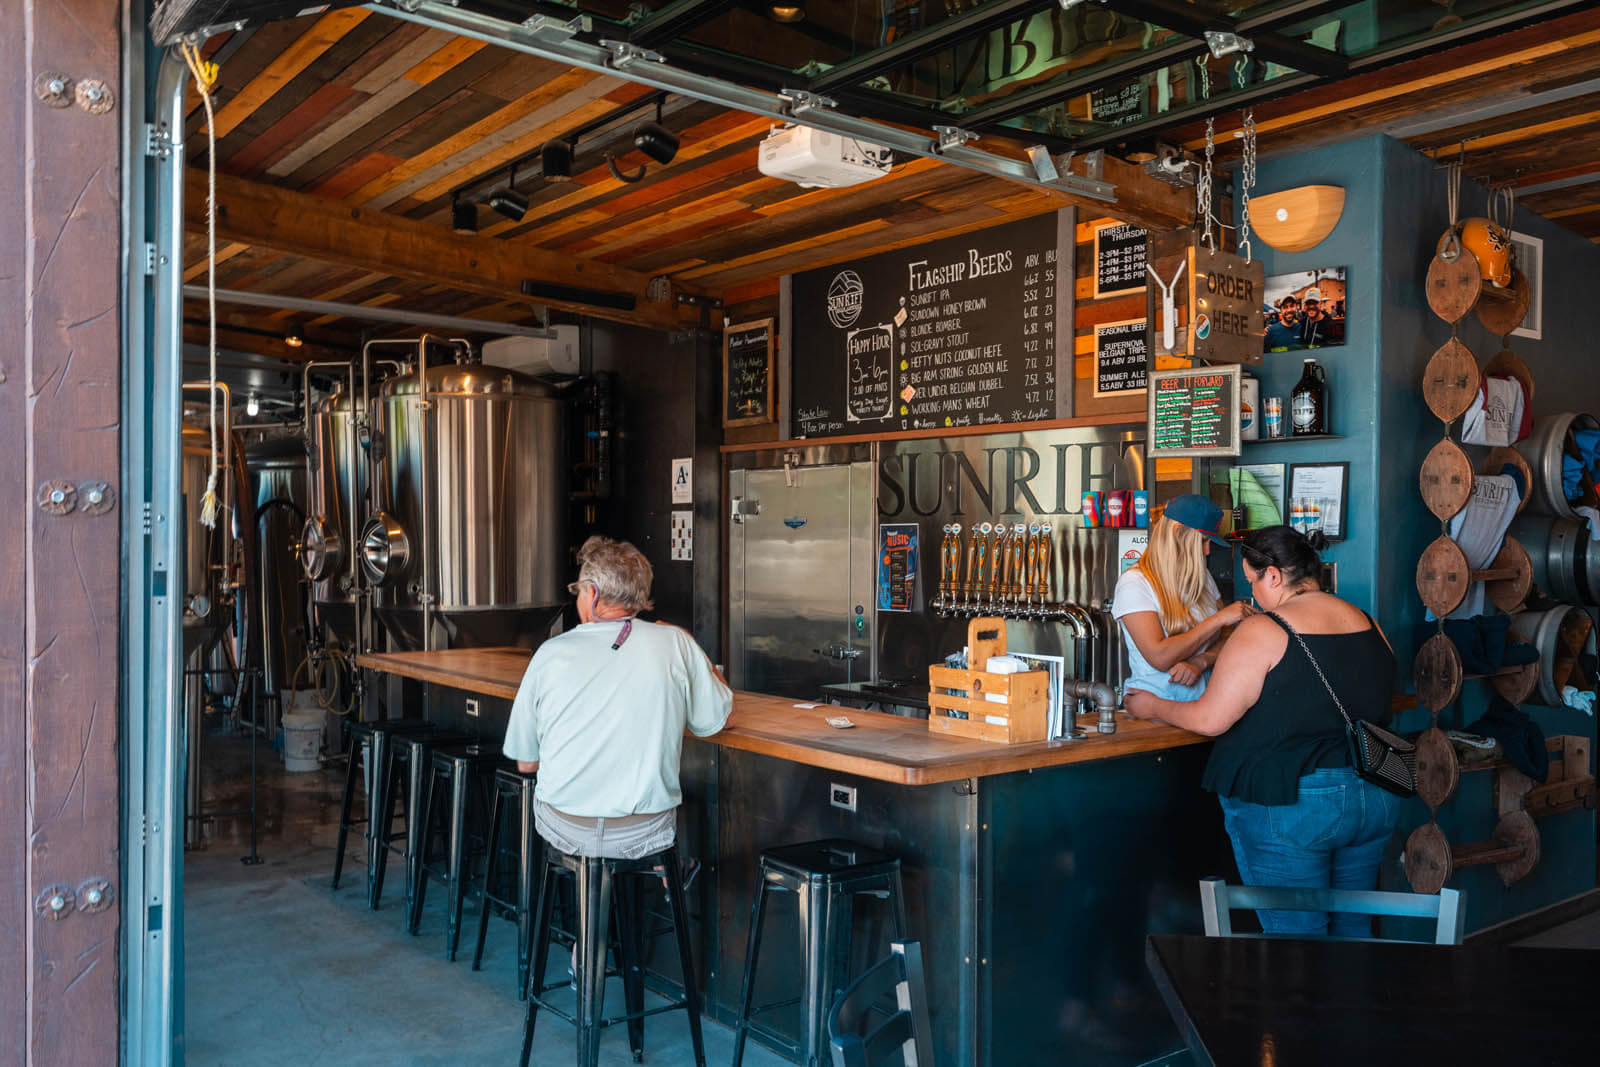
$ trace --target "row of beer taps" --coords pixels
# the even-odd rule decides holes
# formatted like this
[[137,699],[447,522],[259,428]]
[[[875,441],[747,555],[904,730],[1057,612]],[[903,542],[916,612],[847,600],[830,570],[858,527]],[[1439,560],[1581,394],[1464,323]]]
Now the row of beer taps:
[[940,551],[940,585],[932,606],[939,615],[963,617],[990,616],[1037,619],[1060,619],[1066,606],[1051,601],[1053,536],[1051,523],[994,523],[986,521],[973,526],[965,543],[965,568],[963,581],[961,523],[945,524]]

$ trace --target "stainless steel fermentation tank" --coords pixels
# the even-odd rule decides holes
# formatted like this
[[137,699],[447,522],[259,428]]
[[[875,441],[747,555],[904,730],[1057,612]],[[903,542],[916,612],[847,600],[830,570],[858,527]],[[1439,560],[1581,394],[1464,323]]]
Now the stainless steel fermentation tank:
[[316,622],[348,649],[359,646],[360,579],[355,543],[358,531],[355,517],[367,491],[367,463],[359,448],[356,418],[359,406],[352,389],[353,373],[347,373],[346,379],[308,410],[306,419],[307,515],[300,537],[301,566],[311,583],[311,596]]
[[386,380],[377,390],[372,418],[373,516],[363,527],[358,548],[362,569],[373,590],[373,613],[398,646],[408,649],[448,646],[534,645],[546,634],[565,601],[567,470],[562,400],[551,387],[517,372],[474,364],[428,365],[425,357],[418,368]]
[[258,549],[247,601],[252,662],[262,668],[263,693],[274,694],[290,686],[293,673],[305,655],[306,633],[305,591],[293,559],[294,546],[302,535],[307,503],[307,472],[303,440],[298,435],[266,437],[249,443],[245,451],[250,481],[247,497],[254,511],[240,518],[254,522]]

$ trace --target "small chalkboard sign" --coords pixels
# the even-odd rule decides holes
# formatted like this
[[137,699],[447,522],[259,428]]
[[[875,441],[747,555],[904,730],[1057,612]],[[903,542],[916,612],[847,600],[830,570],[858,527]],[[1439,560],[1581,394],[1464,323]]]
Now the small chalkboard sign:
[[1242,370],[1238,365],[1150,372],[1147,392],[1148,450],[1151,457],[1234,456],[1240,455],[1240,418],[1239,395]]
[[1141,77],[1118,85],[1096,87],[1090,94],[1090,116],[1093,121],[1115,127],[1125,125],[1144,117],[1146,93],[1144,82]]
[[1094,299],[1144,291],[1146,285],[1147,239],[1148,233],[1145,229],[1121,224],[1109,224],[1097,228],[1094,233]]
[[1140,392],[1146,388],[1149,364],[1147,319],[1097,324],[1094,329],[1095,347],[1095,374],[1094,397],[1101,397]]
[[724,426],[739,426],[775,422],[773,360],[773,318],[727,326],[724,335]]

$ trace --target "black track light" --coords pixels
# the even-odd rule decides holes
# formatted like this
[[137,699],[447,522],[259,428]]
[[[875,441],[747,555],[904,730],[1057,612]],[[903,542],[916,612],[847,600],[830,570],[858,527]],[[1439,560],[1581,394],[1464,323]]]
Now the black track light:
[[633,137],[633,146],[661,165],[670,163],[678,150],[680,142],[679,137],[658,122],[647,122],[636,128]]
[[542,148],[540,154],[542,175],[547,182],[568,182],[572,180],[571,172],[575,147],[572,142],[561,140],[548,141]]
[[514,164],[510,170],[507,186],[490,194],[487,202],[494,211],[515,222],[523,218],[529,206],[528,198],[515,190],[516,168]]
[[453,198],[451,207],[452,213],[452,228],[456,233],[468,235],[477,233],[478,227],[477,205],[471,202],[462,202],[457,198]]

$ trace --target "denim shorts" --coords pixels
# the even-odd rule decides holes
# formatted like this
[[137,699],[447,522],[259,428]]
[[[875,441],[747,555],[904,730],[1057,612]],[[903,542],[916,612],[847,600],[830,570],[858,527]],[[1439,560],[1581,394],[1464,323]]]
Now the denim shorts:
[[[1300,778],[1297,802],[1289,805],[1262,805],[1223,796],[1219,797],[1242,880],[1247,885],[1361,889],[1376,889],[1379,868],[1398,816],[1400,798],[1358,777],[1351,767],[1318,769]],[[1258,911],[1266,932],[1301,935],[1370,936],[1370,922],[1365,916],[1341,915],[1313,912]]]
[[539,800],[535,800],[534,811],[535,829],[546,842],[563,853],[588,857],[636,859],[662,851],[675,843],[677,809],[649,815],[633,815],[612,819],[581,818],[568,815]]

